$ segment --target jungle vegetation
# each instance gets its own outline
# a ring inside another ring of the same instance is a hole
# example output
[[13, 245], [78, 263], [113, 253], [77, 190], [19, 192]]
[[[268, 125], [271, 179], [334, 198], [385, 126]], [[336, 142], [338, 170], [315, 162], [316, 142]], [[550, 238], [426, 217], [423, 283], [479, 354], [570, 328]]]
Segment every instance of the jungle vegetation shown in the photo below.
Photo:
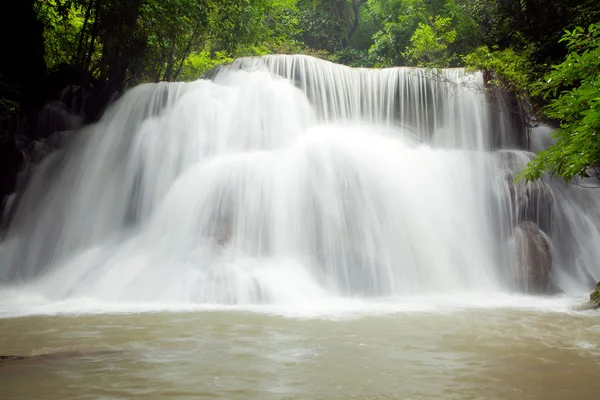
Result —
[[[75, 85], [91, 90], [100, 105], [127, 88], [145, 82], [194, 80], [214, 66], [242, 56], [258, 56], [268, 54], [307, 54], [351, 66], [378, 68], [404, 65], [431, 68], [462, 66], [486, 71], [489, 84], [501, 87], [529, 102], [537, 119], [555, 121], [559, 127], [555, 132], [556, 144], [537, 156], [520, 178], [534, 180], [548, 173], [567, 179], [597, 175], [600, 171], [600, 3], [596, 0], [20, 0], [0, 14], [0, 38], [4, 55], [0, 64], [0, 121], [8, 121], [15, 115], [32, 112], [51, 100], [66, 86]], [[0, 149], [7, 137], [10, 124], [0, 124]], [[89, 112], [88, 120], [96, 119], [99, 112]]]

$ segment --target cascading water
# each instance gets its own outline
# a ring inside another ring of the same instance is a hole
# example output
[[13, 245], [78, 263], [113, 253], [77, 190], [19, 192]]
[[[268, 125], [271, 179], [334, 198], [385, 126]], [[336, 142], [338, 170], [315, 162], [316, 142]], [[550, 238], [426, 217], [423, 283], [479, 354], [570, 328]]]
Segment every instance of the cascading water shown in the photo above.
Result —
[[302, 56], [273, 56], [238, 60], [213, 72], [212, 79], [190, 83], [141, 85], [121, 98], [99, 123], [79, 131], [66, 148], [44, 159], [13, 209], [8, 233], [0, 245], [0, 279], [11, 289], [34, 292], [51, 299], [87, 297], [110, 301], [163, 301], [234, 304], [316, 302], [325, 297], [386, 297], [435, 292], [548, 291], [551, 287], [578, 291], [594, 279], [600, 279], [600, 252], [594, 244], [600, 240], [600, 200], [596, 194], [551, 181], [513, 184], [515, 175], [531, 157], [522, 150], [495, 150], [491, 132], [498, 132], [498, 117], [485, 101], [482, 76], [454, 68], [433, 74], [417, 69], [400, 68], [381, 70], [353, 69]]

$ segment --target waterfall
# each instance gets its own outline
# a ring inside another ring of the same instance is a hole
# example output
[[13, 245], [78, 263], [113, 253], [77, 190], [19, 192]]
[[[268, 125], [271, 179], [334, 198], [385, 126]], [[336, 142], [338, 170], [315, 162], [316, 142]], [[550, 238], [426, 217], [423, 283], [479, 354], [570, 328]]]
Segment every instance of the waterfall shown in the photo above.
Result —
[[[218, 67], [219, 72], [234, 70], [255, 71], [266, 70], [291, 81], [304, 92], [314, 106], [319, 119], [324, 122], [349, 121], [359, 121], [375, 124], [399, 126], [424, 141], [436, 147], [471, 149], [484, 149], [489, 147], [488, 126], [490, 114], [482, 94], [483, 79], [480, 73], [470, 74], [463, 69], [428, 70], [411, 68], [393, 68], [378, 70], [345, 67], [303, 56], [266, 56], [259, 58], [242, 58], [225, 67]], [[218, 75], [214, 81], [220, 80]]]
[[271, 56], [241, 59], [212, 71], [209, 78], [190, 83], [146, 84], [130, 90], [110, 108], [99, 123], [80, 129], [64, 148], [50, 155], [38, 166], [25, 191], [13, 199], [8, 231], [0, 245], [0, 281], [7, 287], [33, 291], [51, 299], [88, 297], [109, 301], [169, 301], [208, 304], [243, 304], [303, 302], [334, 297], [391, 297], [423, 293], [492, 292], [550, 292], [554, 290], [580, 290], [600, 276], [599, 251], [595, 245], [600, 238], [600, 198], [593, 192], [547, 179], [532, 184], [514, 183], [515, 176], [533, 155], [524, 149], [498, 149], [495, 135], [514, 136], [508, 117], [493, 107], [483, 91], [483, 76], [460, 69], [434, 71], [406, 68], [377, 70], [354, 69], [303, 56]]

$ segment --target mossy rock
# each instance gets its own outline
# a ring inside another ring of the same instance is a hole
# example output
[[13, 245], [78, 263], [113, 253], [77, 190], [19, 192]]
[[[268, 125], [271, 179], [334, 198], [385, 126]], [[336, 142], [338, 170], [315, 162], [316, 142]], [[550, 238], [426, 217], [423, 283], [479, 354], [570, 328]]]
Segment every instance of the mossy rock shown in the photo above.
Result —
[[580, 306], [575, 308], [577, 311], [592, 310], [600, 309], [600, 282], [598, 282], [594, 290], [590, 295], [589, 297], [589, 301], [585, 303]]

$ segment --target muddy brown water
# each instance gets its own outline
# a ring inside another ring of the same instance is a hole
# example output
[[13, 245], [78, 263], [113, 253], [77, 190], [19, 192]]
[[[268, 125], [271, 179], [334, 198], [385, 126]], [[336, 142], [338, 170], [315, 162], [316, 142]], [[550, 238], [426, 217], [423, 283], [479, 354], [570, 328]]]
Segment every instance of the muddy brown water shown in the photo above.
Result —
[[280, 399], [488, 399], [558, 399], [597, 400], [600, 396], [600, 312], [576, 313], [510, 309], [479, 309], [447, 312], [404, 312], [321, 317], [289, 317], [268, 313], [236, 310], [39, 316], [0, 319], [0, 353], [26, 355], [24, 360], [0, 361], [0, 398], [5, 400], [30, 399]]

